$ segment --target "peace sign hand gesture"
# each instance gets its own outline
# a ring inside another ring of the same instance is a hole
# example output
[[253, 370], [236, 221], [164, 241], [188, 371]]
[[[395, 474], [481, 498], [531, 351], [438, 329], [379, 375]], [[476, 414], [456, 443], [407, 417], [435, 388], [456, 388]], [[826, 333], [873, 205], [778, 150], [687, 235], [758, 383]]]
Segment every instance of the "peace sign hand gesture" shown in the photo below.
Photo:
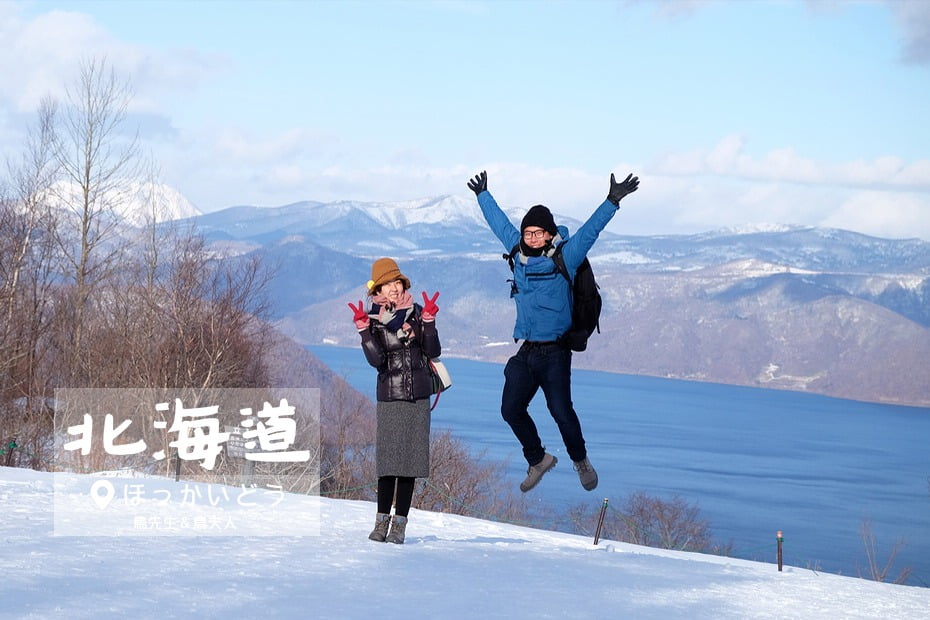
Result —
[[358, 330], [361, 331], [369, 327], [370, 319], [367, 313], [365, 312], [362, 300], [359, 300], [357, 307], [350, 302], [346, 305], [354, 312], [353, 320]]
[[434, 321], [436, 313], [438, 313], [439, 309], [435, 302], [439, 295], [437, 291], [430, 299], [425, 291], [422, 294], [424, 303], [423, 305], [422, 316], [424, 321], [429, 322]]

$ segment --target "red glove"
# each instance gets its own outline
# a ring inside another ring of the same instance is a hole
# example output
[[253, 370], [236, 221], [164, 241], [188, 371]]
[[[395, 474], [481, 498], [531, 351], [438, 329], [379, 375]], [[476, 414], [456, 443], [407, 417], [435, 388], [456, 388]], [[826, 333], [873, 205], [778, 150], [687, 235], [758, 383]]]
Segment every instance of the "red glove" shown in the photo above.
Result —
[[370, 322], [370, 318], [364, 309], [363, 303], [360, 299], [357, 307], [350, 302], [348, 306], [354, 313], [353, 320], [358, 330], [363, 330], [368, 328]]
[[424, 301], [422, 313], [422, 317], [425, 322], [435, 321], [435, 316], [439, 309], [435, 302], [439, 295], [439, 291], [435, 293], [432, 298], [428, 298], [426, 292], [422, 292], [422, 296]]

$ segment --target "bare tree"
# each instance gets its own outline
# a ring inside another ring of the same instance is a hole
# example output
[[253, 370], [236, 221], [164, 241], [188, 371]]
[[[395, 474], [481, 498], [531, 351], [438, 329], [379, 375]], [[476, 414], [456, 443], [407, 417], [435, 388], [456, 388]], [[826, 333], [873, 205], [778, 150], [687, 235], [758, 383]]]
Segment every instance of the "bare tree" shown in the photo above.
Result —
[[267, 376], [261, 353], [269, 337], [267, 287], [270, 277], [257, 254], [238, 261], [219, 261], [210, 259], [202, 236], [190, 235], [179, 238], [166, 270], [166, 285], [161, 292], [160, 304], [164, 311], [166, 334], [162, 341], [159, 359], [163, 362], [159, 385], [207, 388], [228, 386], [255, 387], [267, 384]]
[[95, 289], [116, 269], [121, 251], [117, 230], [121, 223], [119, 208], [125, 206], [132, 184], [139, 176], [139, 155], [136, 135], [128, 136], [123, 132], [132, 92], [128, 82], [120, 82], [105, 60], [92, 59], [82, 62], [75, 86], [67, 90], [68, 97], [55, 143], [54, 153], [64, 181], [55, 186], [55, 197], [62, 210], [62, 220], [58, 230], [60, 251], [72, 284], [69, 307], [68, 363], [72, 381], [80, 381], [88, 366], [84, 354], [86, 319]]
[[[43, 370], [49, 322], [54, 248], [54, 221], [47, 206], [47, 198], [57, 172], [53, 152], [56, 106], [49, 100], [44, 100], [40, 107], [36, 125], [27, 131], [27, 140], [21, 162], [8, 163], [9, 187], [0, 198], [0, 324], [0, 440], [9, 443], [13, 437], [22, 449], [17, 454], [29, 454], [32, 460], [43, 459], [44, 437], [50, 427], [50, 413], [46, 398], [50, 390], [47, 374]], [[12, 451], [7, 456], [7, 464], [12, 464]]]

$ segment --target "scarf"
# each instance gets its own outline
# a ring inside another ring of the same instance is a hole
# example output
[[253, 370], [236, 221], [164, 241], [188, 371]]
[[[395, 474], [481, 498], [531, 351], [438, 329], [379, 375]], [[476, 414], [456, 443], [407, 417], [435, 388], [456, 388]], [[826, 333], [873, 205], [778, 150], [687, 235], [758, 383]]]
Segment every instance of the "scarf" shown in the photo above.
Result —
[[551, 257], [554, 253], [557, 246], [562, 242], [561, 234], [557, 234], [543, 246], [535, 249], [530, 247], [521, 239], [519, 243], [520, 247], [520, 260], [525, 264], [536, 261], [530, 261], [527, 259], [542, 257]]
[[369, 315], [384, 325], [389, 330], [394, 331], [399, 339], [406, 340], [412, 336], [412, 328], [406, 319], [413, 313], [413, 299], [409, 291], [404, 291], [397, 303], [393, 304], [382, 294], [372, 295], [373, 306]]

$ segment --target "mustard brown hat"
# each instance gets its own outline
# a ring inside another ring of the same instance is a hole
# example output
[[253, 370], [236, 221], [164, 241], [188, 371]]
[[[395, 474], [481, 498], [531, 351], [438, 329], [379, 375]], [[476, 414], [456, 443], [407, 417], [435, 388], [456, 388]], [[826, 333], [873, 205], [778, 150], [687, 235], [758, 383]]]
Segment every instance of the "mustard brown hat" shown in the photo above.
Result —
[[396, 280], [402, 280], [406, 291], [411, 287], [409, 279], [401, 273], [395, 261], [390, 258], [381, 258], [373, 262], [371, 278], [367, 283], [368, 292], [371, 296], [381, 286], [389, 282]]

